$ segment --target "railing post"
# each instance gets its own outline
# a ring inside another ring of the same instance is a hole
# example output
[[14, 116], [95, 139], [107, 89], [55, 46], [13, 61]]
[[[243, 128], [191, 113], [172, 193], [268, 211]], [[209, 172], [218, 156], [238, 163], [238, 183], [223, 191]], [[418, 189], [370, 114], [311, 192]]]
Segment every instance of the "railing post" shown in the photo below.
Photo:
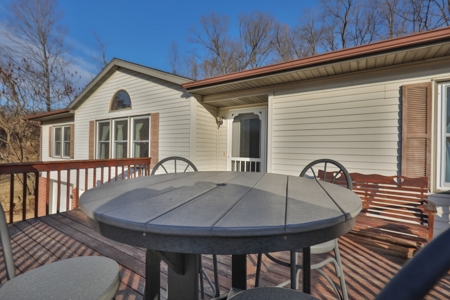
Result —
[[35, 172], [35, 188], [34, 195], [35, 193], [35, 198], [34, 205], [35, 203], [34, 212], [34, 216], [35, 218], [38, 217], [39, 201], [39, 183], [40, 185], [39, 176], [40, 172]]
[[11, 174], [10, 177], [10, 213], [9, 223], [11, 223], [13, 222], [13, 218], [14, 202], [14, 174]]
[[60, 200], [61, 186], [61, 172], [59, 169], [57, 172], [58, 176], [57, 183], [57, 203], [56, 212], [59, 213], [60, 211], [60, 206], [61, 198]]
[[72, 208], [69, 206], [70, 202], [70, 198], [71, 186], [70, 173], [71, 169], [67, 170], [67, 175], [66, 192], [66, 210], [70, 210]]
[[79, 186], [79, 168], [77, 168], [76, 171], [76, 191], [75, 200], [78, 208], [79, 198], [80, 189]]
[[23, 199], [22, 208], [22, 220], [25, 220], [26, 218], [26, 214], [27, 190], [27, 173], [22, 173], [23, 179], [22, 195]]

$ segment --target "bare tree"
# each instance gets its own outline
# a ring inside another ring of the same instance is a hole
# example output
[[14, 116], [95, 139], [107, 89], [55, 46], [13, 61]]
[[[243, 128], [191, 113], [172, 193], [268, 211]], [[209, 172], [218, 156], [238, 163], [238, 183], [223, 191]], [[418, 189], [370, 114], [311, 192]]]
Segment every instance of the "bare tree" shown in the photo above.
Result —
[[274, 27], [274, 36], [272, 40], [272, 45], [274, 53], [274, 57], [272, 60], [273, 63], [281, 62], [295, 59], [297, 58], [295, 46], [297, 40], [293, 32], [288, 25], [279, 22], [275, 22]]
[[[351, 16], [355, 0], [338, 0], [332, 1], [322, 0], [321, 2], [323, 6], [323, 16], [327, 23], [329, 29], [331, 30], [336, 34], [340, 44], [340, 48], [344, 49], [348, 47], [349, 31], [350, 24], [351, 20]], [[335, 50], [336, 46], [330, 46], [328, 47], [332, 50]], [[327, 38], [329, 43], [331, 36]]]
[[188, 41], [202, 47], [204, 51], [203, 56], [198, 58], [202, 61], [202, 68], [204, 73], [204, 77], [214, 76], [233, 72], [238, 70], [237, 63], [238, 42], [230, 37], [228, 33], [230, 22], [229, 18], [225, 15], [219, 15], [214, 12], [209, 15], [203, 16], [200, 20], [201, 31], [196, 28], [192, 28]]
[[97, 42], [97, 47], [99, 51], [99, 55], [97, 59], [96, 60], [100, 67], [100, 69], [102, 69], [108, 65], [108, 61], [106, 58], [106, 46], [98, 34], [94, 31], [94, 33], [93, 34]]
[[379, 17], [376, 11], [376, 8], [370, 0], [365, 2], [357, 2], [354, 7], [351, 18], [351, 25], [349, 30], [349, 34], [352, 46], [357, 46], [367, 44], [373, 42], [379, 38], [379, 28], [380, 26]]
[[65, 106], [75, 95], [73, 84], [74, 77], [68, 69], [69, 63], [64, 57], [66, 50], [64, 42], [66, 30], [58, 24], [62, 17], [62, 13], [56, 8], [56, 0], [18, 0], [10, 4], [9, 9], [10, 14], [5, 25], [6, 29], [1, 33], [8, 39], [8, 44], [1, 48], [0, 56], [16, 65], [29, 70], [24, 76], [29, 76], [28, 80], [30, 88], [34, 89], [34, 101], [39, 103], [47, 112], [56, 106]]
[[57, 9], [55, 0], [18, 0], [10, 4], [9, 9], [10, 14], [5, 23], [5, 27], [1, 34], [5, 36], [7, 43], [0, 48], [0, 159], [5, 162], [28, 161], [38, 160], [39, 140], [39, 131], [35, 124], [26, 120], [27, 116], [40, 112], [49, 111], [59, 106], [64, 106], [81, 90], [74, 85], [79, 79], [75, 71], [71, 71], [64, 55], [66, 50], [64, 43], [65, 29], [58, 25], [62, 15]]
[[253, 12], [247, 15], [241, 15], [239, 18], [239, 22], [241, 46], [241, 51], [239, 56], [241, 63], [238, 70], [244, 70], [248, 68], [253, 68], [261, 66], [267, 61], [267, 58], [273, 49], [273, 44], [275, 25], [275, 21], [272, 15], [260, 12]]
[[439, 26], [439, 21], [436, 17], [436, 10], [437, 8], [434, 4], [436, 3], [432, 0], [405, 0], [404, 5], [408, 8], [407, 11], [406, 20], [410, 25], [411, 29], [409, 30], [413, 33], [426, 31], [438, 28]]
[[167, 60], [170, 67], [170, 72], [174, 73], [172, 74], [180, 75], [182, 71], [181, 70], [181, 58], [179, 50], [178, 45], [175, 41], [173, 41], [170, 46], [167, 56]]
[[439, 19], [439, 25], [450, 26], [450, 0], [433, 0], [434, 5], [436, 6], [437, 10], [436, 14]]
[[402, 0], [376, 0], [374, 3], [376, 7], [376, 11], [378, 15], [381, 28], [381, 37], [386, 38], [393, 38], [401, 36], [408, 32], [406, 20], [406, 11], [403, 5]]
[[[232, 36], [229, 31], [230, 25], [230, 19], [225, 15], [220, 15], [214, 12], [206, 16], [203, 16], [200, 20], [200, 28], [194, 27], [191, 31], [188, 42], [195, 47], [189, 51], [190, 55], [188, 61], [194, 67], [192, 58], [196, 59], [195, 67], [201, 78], [226, 74], [264, 65], [271, 60], [269, 57], [273, 51], [273, 42], [275, 31], [275, 19], [269, 14], [257, 12], [239, 16], [239, 37]], [[200, 47], [200, 51], [196, 50]]]
[[0, 111], [0, 158], [3, 162], [30, 161], [37, 160], [39, 152], [39, 128], [34, 124], [26, 120], [25, 117], [36, 112], [39, 106], [33, 101], [34, 92], [30, 86], [28, 80], [30, 69], [24, 69], [11, 62], [0, 68], [0, 85], [2, 89], [0, 97], [1, 102]]
[[302, 22], [300, 26], [296, 29], [297, 35], [297, 40], [302, 40], [306, 46], [301, 47], [299, 43], [297, 43], [297, 57], [309, 56], [318, 54], [320, 45], [324, 38], [326, 31], [326, 25], [324, 22], [320, 22], [317, 14], [315, 10], [307, 10], [303, 15]]

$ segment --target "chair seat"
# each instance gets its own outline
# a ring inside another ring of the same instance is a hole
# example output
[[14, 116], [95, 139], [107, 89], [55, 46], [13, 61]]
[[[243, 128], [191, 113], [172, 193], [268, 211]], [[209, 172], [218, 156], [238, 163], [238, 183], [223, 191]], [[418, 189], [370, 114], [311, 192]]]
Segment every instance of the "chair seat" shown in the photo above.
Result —
[[241, 292], [229, 298], [231, 300], [276, 300], [284, 299], [297, 300], [318, 300], [318, 298], [312, 296], [301, 292], [289, 289], [284, 288], [272, 287], [260, 287], [262, 288], [257, 288]]
[[32, 270], [18, 276], [6, 282], [0, 289], [0, 299], [106, 299], [112, 299], [117, 291], [120, 282], [119, 267], [117, 263], [109, 258], [97, 256], [86, 256], [73, 258], [55, 262]]

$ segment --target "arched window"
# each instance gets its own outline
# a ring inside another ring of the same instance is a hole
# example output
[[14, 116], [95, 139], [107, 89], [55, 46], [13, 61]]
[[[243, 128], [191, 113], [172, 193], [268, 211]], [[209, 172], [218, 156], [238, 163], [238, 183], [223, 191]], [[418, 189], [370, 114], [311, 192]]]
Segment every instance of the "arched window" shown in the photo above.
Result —
[[120, 90], [114, 95], [113, 100], [111, 106], [111, 111], [116, 110], [124, 109], [127, 108], [131, 108], [131, 100], [129, 95], [126, 91], [122, 90]]

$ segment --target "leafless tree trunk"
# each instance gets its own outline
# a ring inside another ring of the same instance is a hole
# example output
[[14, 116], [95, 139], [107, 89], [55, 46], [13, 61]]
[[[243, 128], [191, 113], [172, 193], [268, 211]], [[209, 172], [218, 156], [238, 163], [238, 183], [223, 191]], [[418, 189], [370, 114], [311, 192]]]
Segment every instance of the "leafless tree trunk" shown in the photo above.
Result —
[[74, 87], [74, 82], [77, 82], [76, 71], [72, 72], [67, 68], [69, 64], [64, 58], [65, 49], [64, 42], [65, 30], [58, 25], [62, 15], [56, 8], [56, 0], [19, 0], [11, 3], [8, 10], [10, 14], [5, 23], [5, 30], [1, 32], [6, 38], [7, 43], [0, 48], [0, 159], [4, 162], [21, 162], [38, 160], [39, 149], [39, 129], [36, 125], [26, 120], [27, 116], [37, 113], [51, 110], [60, 105], [66, 105], [75, 95], [79, 90]]
[[108, 65], [108, 61], [106, 58], [106, 46], [101, 39], [99, 35], [95, 32], [94, 31], [94, 36], [97, 42], [97, 47], [99, 51], [99, 56], [97, 59], [97, 63], [99, 64], [100, 68], [101, 69], [102, 69]]
[[66, 50], [64, 45], [65, 29], [58, 25], [62, 15], [56, 8], [56, 0], [19, 0], [11, 3], [9, 10], [10, 14], [5, 25], [6, 29], [1, 33], [8, 39], [8, 44], [0, 49], [0, 55], [3, 59], [23, 68], [28, 68], [28, 72], [23, 76], [29, 76], [30, 88], [34, 88], [34, 101], [40, 102], [41, 107], [47, 111], [51, 111], [56, 106], [65, 106], [74, 96], [76, 92], [73, 83], [75, 78], [72, 72], [67, 73], [69, 63], [63, 58]]
[[[323, 43], [326, 32], [326, 25], [324, 22], [320, 22], [315, 11], [309, 10], [304, 13], [303, 18], [303, 22], [301, 26], [296, 29], [298, 39], [303, 41], [306, 45], [305, 50], [300, 52], [297, 52], [297, 56], [300, 57], [306, 56], [315, 55], [319, 53], [319, 49], [321, 42]], [[301, 50], [301, 47], [296, 48]]]
[[[323, 6], [324, 11], [324, 16], [325, 20], [328, 20], [328, 28], [332, 30], [337, 34], [340, 44], [340, 48], [344, 49], [348, 47], [349, 31], [351, 16], [355, 0], [338, 0], [332, 1], [322, 0], [321, 2]], [[330, 43], [330, 36], [328, 39]], [[333, 46], [328, 48], [335, 48]]]
[[273, 48], [274, 33], [275, 27], [275, 20], [271, 15], [260, 12], [254, 12], [247, 15], [241, 15], [239, 19], [240, 36], [241, 46], [241, 51], [239, 56], [241, 63], [239, 67], [240, 70], [244, 70], [248, 68], [254, 68], [263, 65], [266, 61]]

